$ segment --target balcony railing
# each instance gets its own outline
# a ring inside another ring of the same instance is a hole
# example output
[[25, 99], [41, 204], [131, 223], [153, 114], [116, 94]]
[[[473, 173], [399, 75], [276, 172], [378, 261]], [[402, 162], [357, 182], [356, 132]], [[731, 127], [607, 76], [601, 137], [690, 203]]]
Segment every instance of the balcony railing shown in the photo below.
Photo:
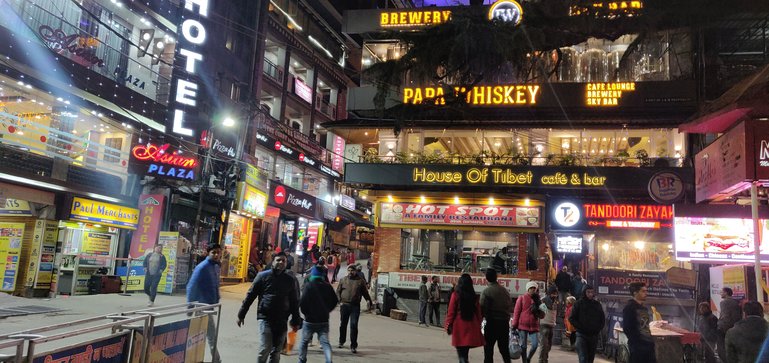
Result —
[[282, 83], [283, 77], [283, 70], [279, 67], [270, 61], [266, 59], [264, 59], [263, 73], [271, 78], [278, 83]]
[[288, 142], [312, 154], [313, 157], [320, 157], [324, 155], [324, 148], [314, 139], [298, 130], [280, 122], [272, 117], [263, 110], [258, 115], [255, 124], [256, 128], [283, 142]]
[[337, 106], [321, 100], [320, 99], [316, 99], [316, 109], [325, 115], [333, 119], [336, 119], [336, 108]]
[[538, 166], [608, 166], [639, 167], [683, 167], [685, 158], [649, 157], [596, 156], [558, 155], [540, 156], [508, 155], [472, 155], [444, 154], [426, 155], [418, 153], [398, 153], [394, 155], [384, 155], [368, 154], [362, 155], [359, 159], [361, 163], [423, 164], [485, 165]]

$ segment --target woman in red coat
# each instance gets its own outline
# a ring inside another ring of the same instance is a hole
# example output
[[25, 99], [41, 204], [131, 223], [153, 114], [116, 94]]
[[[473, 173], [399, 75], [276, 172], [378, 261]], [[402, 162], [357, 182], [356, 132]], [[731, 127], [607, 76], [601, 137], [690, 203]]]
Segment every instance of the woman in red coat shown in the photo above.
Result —
[[473, 288], [472, 279], [469, 274], [462, 274], [459, 279], [455, 289], [451, 296], [446, 318], [445, 325], [447, 334], [451, 335], [452, 346], [456, 348], [460, 363], [468, 363], [469, 349], [476, 347], [484, 346], [485, 342], [481, 330], [481, 314], [478, 296]]
[[[518, 330], [519, 337], [522, 350], [522, 363], [529, 363], [537, 349], [538, 345], [539, 319], [537, 315], [540, 310], [541, 301], [539, 296], [537, 282], [529, 281], [526, 285], [527, 293], [519, 297], [516, 301], [513, 314], [512, 328]], [[531, 340], [531, 350], [527, 353], [527, 340]]]

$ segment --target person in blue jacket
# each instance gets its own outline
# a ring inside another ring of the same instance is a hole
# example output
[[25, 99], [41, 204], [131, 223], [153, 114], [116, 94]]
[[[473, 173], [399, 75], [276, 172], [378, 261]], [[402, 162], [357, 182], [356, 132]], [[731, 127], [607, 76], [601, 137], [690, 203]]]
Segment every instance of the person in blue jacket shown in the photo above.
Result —
[[[186, 289], [188, 303], [195, 302], [209, 304], [219, 304], [220, 296], [219, 288], [220, 274], [221, 246], [218, 244], [213, 244], [208, 247], [208, 257], [196, 266], [188, 282]], [[216, 348], [217, 334], [216, 328], [214, 320], [214, 316], [209, 316], [208, 322], [207, 337], [213, 358], [212, 362], [217, 363], [222, 362]]]

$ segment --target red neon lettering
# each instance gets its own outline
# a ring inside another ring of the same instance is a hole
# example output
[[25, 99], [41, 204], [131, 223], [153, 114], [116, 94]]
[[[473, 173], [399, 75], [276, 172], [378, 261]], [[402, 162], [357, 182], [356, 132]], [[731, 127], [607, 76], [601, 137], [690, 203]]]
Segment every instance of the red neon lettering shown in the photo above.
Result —
[[188, 168], [193, 168], [197, 166], [198, 160], [194, 158], [181, 156], [166, 152], [170, 145], [166, 144], [159, 146], [152, 144], [148, 144], [146, 145], [137, 145], [132, 150], [132, 155], [138, 160], [146, 161], [147, 160], [173, 166]]

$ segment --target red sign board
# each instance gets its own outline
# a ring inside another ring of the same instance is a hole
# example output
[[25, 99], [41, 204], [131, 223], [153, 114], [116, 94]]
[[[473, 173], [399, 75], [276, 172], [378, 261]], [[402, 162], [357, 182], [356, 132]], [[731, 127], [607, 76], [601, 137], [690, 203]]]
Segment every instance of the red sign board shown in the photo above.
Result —
[[446, 205], [415, 203], [382, 203], [379, 216], [381, 224], [412, 224], [435, 225], [470, 226], [515, 227], [528, 228], [537, 228], [541, 227], [540, 208], [534, 207], [501, 206], [487, 205]]
[[139, 207], [140, 211], [138, 228], [134, 233], [131, 241], [129, 254], [133, 258], [138, 258], [145, 255], [147, 251], [151, 251], [153, 247], [157, 242], [158, 236], [163, 218], [163, 214], [165, 201], [165, 196], [160, 194], [142, 194], [139, 198]]
[[673, 207], [670, 205], [646, 205], [624, 204], [584, 204], [583, 209], [585, 218], [590, 227], [601, 226], [607, 228], [638, 228], [651, 229], [672, 228], [673, 212]]
[[183, 155], [179, 150], [174, 151], [169, 144], [157, 145], [150, 143], [145, 144], [139, 144], [133, 147], [131, 152], [131, 156], [135, 164], [141, 164], [144, 168], [144, 175], [182, 180], [195, 180], [199, 162], [197, 158]]
[[344, 163], [345, 140], [339, 135], [334, 135], [333, 140], [333, 145], [332, 168], [337, 171], [341, 172], [343, 171]]

